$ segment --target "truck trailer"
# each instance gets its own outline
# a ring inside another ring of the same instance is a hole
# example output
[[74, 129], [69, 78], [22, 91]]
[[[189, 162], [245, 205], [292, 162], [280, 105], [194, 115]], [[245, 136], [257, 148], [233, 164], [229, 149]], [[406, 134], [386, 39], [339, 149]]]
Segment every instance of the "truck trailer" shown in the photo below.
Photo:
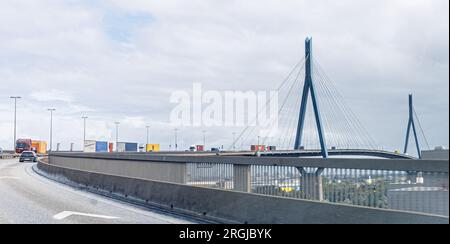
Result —
[[160, 150], [160, 144], [147, 144], [146, 147], [146, 152], [159, 152]]
[[95, 152], [108, 152], [109, 150], [109, 146], [108, 142], [99, 141], [91, 140], [86, 140], [84, 143], [84, 147], [83, 151], [92, 153]]
[[138, 152], [139, 147], [138, 143], [137, 143], [119, 142], [117, 145], [117, 151], [120, 152]]
[[47, 152], [47, 142], [45, 141], [32, 141], [32, 151], [40, 155], [45, 155]]

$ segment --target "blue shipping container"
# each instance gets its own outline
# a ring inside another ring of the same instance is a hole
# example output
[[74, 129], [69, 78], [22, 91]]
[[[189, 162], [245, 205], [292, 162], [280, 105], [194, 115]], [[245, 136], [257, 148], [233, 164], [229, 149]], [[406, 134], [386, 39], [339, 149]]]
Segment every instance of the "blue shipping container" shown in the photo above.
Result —
[[108, 142], [104, 142], [98, 141], [96, 143], [96, 152], [108, 152]]
[[125, 146], [125, 151], [128, 152], [138, 152], [138, 143], [126, 143]]

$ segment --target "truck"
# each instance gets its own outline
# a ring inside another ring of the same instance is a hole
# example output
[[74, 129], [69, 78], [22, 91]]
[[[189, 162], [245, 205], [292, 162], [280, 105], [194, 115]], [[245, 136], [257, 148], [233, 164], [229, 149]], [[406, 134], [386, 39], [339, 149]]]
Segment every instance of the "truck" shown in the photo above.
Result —
[[120, 152], [138, 152], [139, 145], [137, 143], [119, 142], [117, 145], [117, 151]]
[[25, 151], [31, 151], [32, 149], [32, 140], [30, 139], [19, 139], [16, 141], [16, 145], [15, 152], [18, 154], [20, 154], [24, 152]]
[[205, 150], [205, 146], [201, 145], [193, 145], [189, 147], [189, 151], [194, 152], [204, 152]]
[[255, 152], [262, 151], [266, 151], [266, 146], [264, 145], [251, 145], [251, 151]]
[[89, 153], [98, 152], [108, 152], [109, 150], [109, 146], [108, 142], [91, 140], [86, 140], [84, 143], [84, 147], [83, 152], [91, 152]]
[[43, 155], [47, 153], [47, 142], [45, 141], [36, 140], [28, 139], [18, 139], [16, 142], [15, 152], [18, 154], [24, 153], [22, 152], [27, 151], [33, 151], [38, 154]]

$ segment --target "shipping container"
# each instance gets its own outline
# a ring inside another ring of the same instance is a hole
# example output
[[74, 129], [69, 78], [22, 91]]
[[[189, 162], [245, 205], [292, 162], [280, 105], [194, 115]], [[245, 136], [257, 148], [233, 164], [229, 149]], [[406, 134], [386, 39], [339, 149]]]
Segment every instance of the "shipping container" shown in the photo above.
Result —
[[38, 154], [39, 154], [43, 155], [47, 153], [47, 142], [45, 141], [34, 141], [33, 139], [32, 144], [33, 151], [34, 151]]
[[125, 151], [128, 152], [138, 152], [138, 143], [126, 143], [125, 146]]
[[96, 152], [96, 141], [94, 140], [88, 140], [84, 141], [84, 143], [83, 152], [87, 153], [91, 153]]
[[84, 143], [83, 153], [84, 152], [88, 153], [99, 152], [108, 152], [108, 142], [99, 141], [91, 140], [86, 140]]
[[197, 153], [198, 152], [202, 152], [206, 150], [205, 149], [204, 145], [197, 145], [196, 148]]
[[113, 152], [114, 150], [114, 144], [113, 143], [109, 143], [109, 152]]
[[127, 143], [123, 143], [119, 142], [120, 143], [117, 143], [116, 147], [116, 151], [119, 152], [125, 152], [125, 144]]
[[133, 143], [119, 142], [117, 145], [118, 152], [138, 152], [138, 143]]
[[95, 150], [95, 152], [108, 152], [108, 142], [98, 141], [96, 141]]
[[146, 147], [146, 152], [159, 152], [160, 150], [160, 144], [147, 144]]
[[264, 151], [266, 150], [266, 146], [264, 145], [251, 145], [251, 151]]

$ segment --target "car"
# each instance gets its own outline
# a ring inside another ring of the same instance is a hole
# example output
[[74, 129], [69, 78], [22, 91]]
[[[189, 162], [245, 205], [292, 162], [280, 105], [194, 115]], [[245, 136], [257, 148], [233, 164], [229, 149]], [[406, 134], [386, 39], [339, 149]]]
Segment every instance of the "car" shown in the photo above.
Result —
[[32, 151], [26, 151], [24, 152], [20, 155], [19, 162], [23, 162], [28, 161], [33, 162], [37, 162], [38, 158], [36, 153]]
[[220, 152], [220, 149], [218, 148], [211, 148], [211, 152], [216, 152], [216, 153]]

